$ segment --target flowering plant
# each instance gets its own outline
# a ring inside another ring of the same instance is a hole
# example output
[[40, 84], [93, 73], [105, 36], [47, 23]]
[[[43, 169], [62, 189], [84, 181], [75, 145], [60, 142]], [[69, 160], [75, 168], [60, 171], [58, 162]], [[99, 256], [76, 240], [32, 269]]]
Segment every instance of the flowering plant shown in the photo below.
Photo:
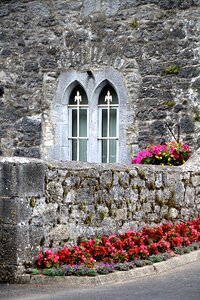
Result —
[[165, 165], [176, 166], [181, 165], [187, 161], [190, 156], [192, 152], [192, 151], [188, 145], [173, 141], [168, 143], [160, 145], [160, 144], [148, 146], [145, 150], [138, 153], [137, 157], [132, 160], [133, 165], [134, 164], [148, 164], [161, 165]]
[[190, 246], [195, 243], [200, 243], [200, 217], [198, 219], [184, 223], [173, 225], [169, 223], [157, 227], [151, 228], [144, 227], [142, 231], [137, 232], [132, 230], [120, 235], [113, 234], [107, 237], [105, 236], [80, 242], [80, 246], [66, 247], [56, 252], [46, 250], [38, 255], [35, 263], [38, 268], [57, 268], [64, 265], [81, 265], [89, 268], [93, 268], [95, 264], [99, 264], [128, 263], [137, 260], [143, 260], [147, 259], [153, 255], [157, 255], [161, 253], [170, 253], [170, 251], [174, 251], [178, 247], [183, 247]]

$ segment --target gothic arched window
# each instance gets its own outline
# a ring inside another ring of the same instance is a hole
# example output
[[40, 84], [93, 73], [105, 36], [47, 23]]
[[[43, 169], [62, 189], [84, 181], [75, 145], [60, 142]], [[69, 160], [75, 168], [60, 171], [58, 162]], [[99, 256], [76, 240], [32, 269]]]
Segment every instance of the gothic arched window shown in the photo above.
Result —
[[87, 96], [83, 88], [78, 83], [72, 91], [69, 97], [69, 102], [68, 106], [69, 110], [69, 136], [68, 138], [70, 142], [69, 146], [70, 158], [71, 160], [80, 161], [87, 161], [88, 145], [88, 101]]
[[102, 163], [118, 163], [118, 133], [119, 107], [118, 98], [116, 93], [114, 89], [110, 84], [106, 84], [100, 93], [98, 102], [99, 118], [99, 137], [98, 135], [100, 154]]
[[134, 117], [133, 111], [128, 100], [128, 94], [124, 83], [124, 79], [118, 71], [111, 68], [107, 68], [103, 70], [92, 70], [92, 76], [88, 75], [89, 72], [73, 70], [62, 73], [59, 78], [58, 85], [52, 104], [52, 110], [50, 115], [44, 115], [44, 123], [43, 127], [44, 137], [44, 157], [60, 160], [69, 160], [99, 163], [130, 163], [131, 148], [130, 139], [130, 126]]

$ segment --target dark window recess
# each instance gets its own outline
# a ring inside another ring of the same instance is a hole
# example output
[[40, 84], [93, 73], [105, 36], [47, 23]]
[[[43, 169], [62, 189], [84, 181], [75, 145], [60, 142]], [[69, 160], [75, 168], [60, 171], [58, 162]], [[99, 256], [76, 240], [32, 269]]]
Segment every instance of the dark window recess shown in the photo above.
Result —
[[4, 94], [4, 90], [3, 86], [0, 85], [0, 97]]

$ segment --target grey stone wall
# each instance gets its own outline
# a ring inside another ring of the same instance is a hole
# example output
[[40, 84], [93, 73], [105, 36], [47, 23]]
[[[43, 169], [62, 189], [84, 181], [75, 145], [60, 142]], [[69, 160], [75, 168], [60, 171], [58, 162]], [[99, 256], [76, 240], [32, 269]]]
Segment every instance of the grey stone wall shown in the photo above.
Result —
[[111, 67], [119, 71], [124, 79], [127, 90], [130, 109], [127, 114], [128, 124], [126, 128], [126, 145], [143, 147], [150, 143], [161, 142], [171, 138], [163, 122], [167, 119], [174, 123], [179, 122], [181, 127], [181, 138], [195, 149], [200, 145], [199, 81], [200, 25], [200, 0], [187, 0], [183, 1], [171, 0], [134, 0], [109, 0], [103, 1], [99, 0], [37, 1], [6, 0], [0, 2], [0, 83], [1, 87], [0, 106], [0, 154], [7, 156], [21, 156], [36, 157], [45, 156], [45, 147], [55, 142], [55, 131], [51, 118], [51, 105], [57, 89], [59, 75], [66, 71], [77, 70], [84, 73], [89, 69], [101, 71]]
[[191, 162], [181, 167], [165, 167], [146, 165], [121, 166], [117, 165], [101, 165], [93, 164], [68, 162], [64, 163], [52, 163], [48, 165], [46, 175], [46, 200], [37, 201], [33, 211], [31, 223], [35, 225], [44, 224], [46, 231], [43, 239], [45, 247], [62, 247], [66, 244], [74, 244], [81, 238], [88, 238], [97, 235], [106, 235], [116, 232], [124, 232], [130, 229], [139, 230], [145, 225], [153, 226], [169, 222], [178, 222], [196, 218], [200, 215], [200, 162], [198, 157], [191, 159]]
[[81, 238], [88, 238], [99, 235], [107, 235], [113, 233], [121, 233], [130, 229], [139, 230], [145, 225], [152, 226], [170, 222], [174, 223], [200, 217], [200, 153], [197, 152], [187, 163], [180, 167], [166, 167], [146, 165], [135, 165], [95, 164], [72, 162], [44, 162], [36, 159], [22, 158], [0, 158], [0, 282], [29, 282], [29, 275], [24, 275], [24, 268], [32, 263], [39, 252], [46, 248], [59, 249], [67, 245], [77, 244]]
[[32, 212], [31, 203], [34, 203], [35, 199], [44, 195], [44, 166], [42, 162], [36, 159], [18, 158], [1, 158], [0, 161], [0, 282], [16, 282], [20, 276], [21, 283], [23, 280], [23, 272], [25, 264], [33, 259], [35, 243], [37, 243], [37, 233], [35, 234], [36, 230], [29, 224]]

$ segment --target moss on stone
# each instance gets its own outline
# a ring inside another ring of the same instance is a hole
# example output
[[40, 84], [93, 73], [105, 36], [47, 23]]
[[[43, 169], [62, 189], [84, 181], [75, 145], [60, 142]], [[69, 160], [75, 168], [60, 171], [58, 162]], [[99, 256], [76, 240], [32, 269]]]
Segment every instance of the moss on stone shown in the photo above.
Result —
[[33, 209], [34, 208], [36, 204], [36, 200], [35, 197], [31, 197], [30, 201], [30, 205]]
[[107, 216], [107, 212], [103, 210], [99, 212], [99, 215], [102, 222]]
[[140, 169], [139, 168], [138, 173], [139, 175], [142, 180], [144, 180], [146, 176], [144, 170]]
[[40, 246], [43, 247], [45, 243], [45, 237], [43, 236], [40, 241]]
[[194, 110], [193, 108], [193, 117], [194, 121], [199, 122], [200, 122], [200, 111], [199, 110], [195, 108]]
[[91, 224], [93, 219], [93, 216], [94, 215], [90, 214], [85, 218], [84, 223], [86, 225], [87, 225]]
[[168, 66], [168, 68], [167, 66], [163, 72], [164, 75], [175, 75], [179, 73], [180, 71], [180, 67], [175, 64], [172, 64]]
[[155, 182], [147, 182], [146, 185], [149, 190], [156, 190], [156, 187]]
[[176, 103], [175, 102], [174, 100], [170, 100], [165, 103], [166, 104], [168, 108], [170, 108], [174, 107]]
[[133, 29], [137, 29], [139, 25], [139, 24], [137, 19], [133, 19], [130, 24], [131, 28]]
[[82, 211], [86, 211], [86, 208], [85, 203], [81, 203], [78, 205], [78, 209]]
[[165, 200], [160, 198], [157, 194], [155, 198], [155, 203], [161, 207], [163, 207], [165, 204]]

